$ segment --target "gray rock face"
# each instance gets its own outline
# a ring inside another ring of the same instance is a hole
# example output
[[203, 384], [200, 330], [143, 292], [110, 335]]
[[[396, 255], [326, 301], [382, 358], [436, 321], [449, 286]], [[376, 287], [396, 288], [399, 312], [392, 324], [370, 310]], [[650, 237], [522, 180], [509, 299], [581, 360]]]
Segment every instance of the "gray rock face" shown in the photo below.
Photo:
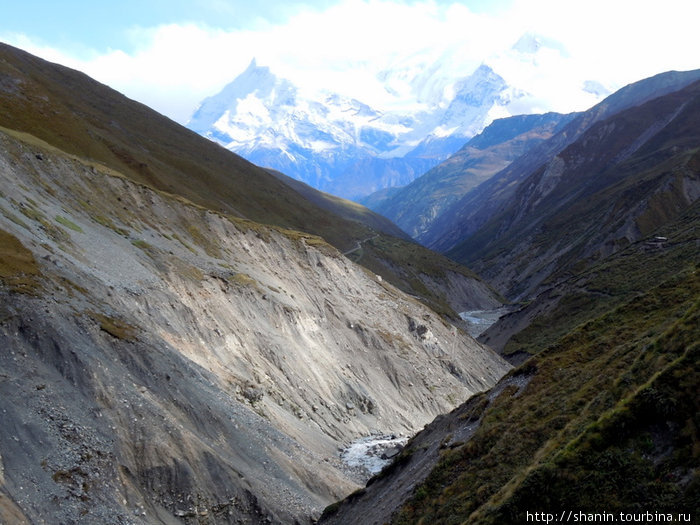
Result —
[[34, 256], [41, 272], [38, 289], [21, 293], [0, 281], [0, 521], [39, 523], [306, 523], [329, 503], [354, 490], [360, 481], [341, 464], [338, 447], [372, 431], [412, 433], [475, 392], [491, 387], [509, 366], [490, 350], [441, 320], [430, 310], [354, 264], [317, 237], [228, 218], [129, 181], [103, 166], [67, 156], [31, 137], [2, 132], [0, 140], [0, 229], [18, 239]]

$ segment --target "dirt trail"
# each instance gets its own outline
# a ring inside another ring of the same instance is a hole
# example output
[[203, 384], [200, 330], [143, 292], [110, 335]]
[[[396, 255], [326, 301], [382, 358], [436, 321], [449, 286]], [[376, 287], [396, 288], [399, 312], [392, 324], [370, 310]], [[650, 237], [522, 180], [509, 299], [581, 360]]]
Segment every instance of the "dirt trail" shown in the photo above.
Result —
[[372, 236], [362, 240], [357, 241], [355, 247], [343, 253], [346, 256], [352, 253], [361, 249], [363, 244], [379, 237], [379, 234], [376, 234]]

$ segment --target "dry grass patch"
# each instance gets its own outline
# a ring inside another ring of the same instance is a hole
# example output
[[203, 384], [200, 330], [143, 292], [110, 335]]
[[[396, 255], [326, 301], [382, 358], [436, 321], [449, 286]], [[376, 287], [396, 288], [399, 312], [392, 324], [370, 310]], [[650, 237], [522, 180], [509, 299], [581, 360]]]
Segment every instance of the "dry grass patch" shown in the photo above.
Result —
[[0, 280], [4, 285], [9, 287], [12, 291], [22, 293], [35, 293], [39, 287], [40, 270], [34, 257], [31, 251], [24, 247], [20, 241], [10, 233], [0, 230]]
[[105, 332], [114, 337], [121, 340], [132, 341], [136, 339], [137, 328], [120, 319], [92, 311], [88, 311], [88, 315], [99, 324], [100, 330]]

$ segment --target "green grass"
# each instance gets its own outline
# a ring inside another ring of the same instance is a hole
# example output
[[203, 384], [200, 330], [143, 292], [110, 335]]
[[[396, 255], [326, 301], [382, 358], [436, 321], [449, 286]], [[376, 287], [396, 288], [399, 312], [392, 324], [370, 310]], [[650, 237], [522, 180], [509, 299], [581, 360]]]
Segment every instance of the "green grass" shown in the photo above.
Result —
[[59, 223], [76, 232], [80, 233], [84, 233], [81, 227], [76, 224], [72, 221], [62, 216], [58, 215], [54, 219]]
[[26, 217], [31, 220], [40, 222], [45, 220], [45, 216], [38, 210], [33, 207], [24, 205], [25, 206], [20, 206], [20, 212]]
[[26, 222], [25, 222], [13, 213], [1, 206], [0, 207], [0, 213], [8, 219], [14, 223], [28, 230], [30, 229]]

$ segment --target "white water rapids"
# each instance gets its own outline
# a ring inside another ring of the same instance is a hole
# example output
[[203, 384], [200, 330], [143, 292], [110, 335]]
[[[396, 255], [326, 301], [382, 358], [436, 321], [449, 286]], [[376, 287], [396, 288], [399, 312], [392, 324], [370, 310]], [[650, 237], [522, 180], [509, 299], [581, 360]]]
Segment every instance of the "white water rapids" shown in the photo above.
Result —
[[371, 435], [357, 440], [350, 444], [341, 454], [341, 460], [351, 467], [362, 469], [373, 475], [381, 471], [383, 467], [390, 463], [405, 445], [408, 440], [408, 437], [398, 437], [395, 435]]

